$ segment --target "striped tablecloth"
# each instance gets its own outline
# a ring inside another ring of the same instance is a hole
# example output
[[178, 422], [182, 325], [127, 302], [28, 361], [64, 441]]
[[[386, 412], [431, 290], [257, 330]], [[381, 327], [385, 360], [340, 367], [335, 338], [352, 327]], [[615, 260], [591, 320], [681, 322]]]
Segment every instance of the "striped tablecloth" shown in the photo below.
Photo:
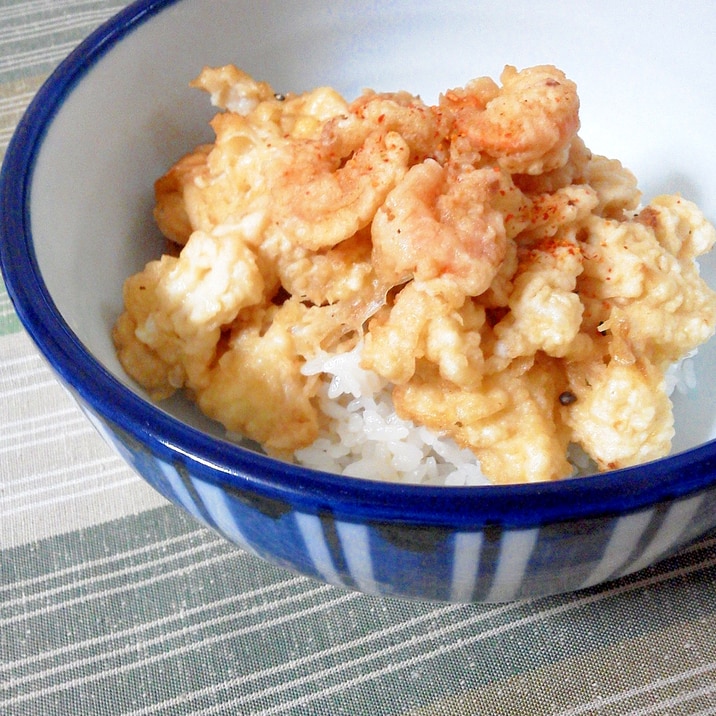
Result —
[[[657, 567], [590, 591], [553, 598], [491, 606], [457, 606], [389, 601], [338, 590], [273, 567], [229, 545], [156, 495], [108, 449], [53, 379], [18, 322], [4, 289], [0, 287], [0, 715], [61, 716], [179, 714], [467, 715], [537, 714], [716, 714], [716, 538], [707, 539]], [[109, 0], [0, 0], [0, 152], [4, 151], [20, 115], [47, 74], [83, 37], [126, 3]]]

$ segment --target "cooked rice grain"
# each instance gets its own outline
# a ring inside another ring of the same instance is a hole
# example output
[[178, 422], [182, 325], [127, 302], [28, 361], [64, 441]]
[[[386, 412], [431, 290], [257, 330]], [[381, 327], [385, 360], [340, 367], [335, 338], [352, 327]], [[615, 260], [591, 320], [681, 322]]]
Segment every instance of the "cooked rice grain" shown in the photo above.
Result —
[[[295, 452], [295, 460], [303, 466], [327, 472], [366, 479], [414, 484], [458, 486], [475, 486], [491, 484], [481, 471], [479, 460], [469, 449], [462, 449], [450, 438], [398, 417], [392, 401], [390, 384], [375, 373], [360, 367], [360, 344], [350, 351], [342, 354], [321, 354], [305, 364], [302, 370], [304, 375], [320, 375], [319, 408], [325, 419], [318, 439], [308, 447]], [[667, 392], [686, 392], [694, 388], [693, 361], [696, 351], [692, 351], [685, 359], [674, 364], [666, 373]], [[597, 465], [579, 446], [571, 444], [567, 456], [575, 468], [575, 477], [596, 473]]]
[[349, 352], [337, 355], [322, 354], [305, 364], [302, 371], [306, 375], [321, 375], [322, 381], [319, 391], [319, 407], [326, 419], [318, 439], [309, 447], [296, 451], [295, 456], [298, 463], [319, 470], [360, 478], [413, 484], [460, 485], [486, 485], [490, 483], [483, 474], [477, 459], [470, 450], [462, 449], [452, 440], [397, 416], [391, 397], [390, 384], [376, 374], [360, 367], [360, 345]]

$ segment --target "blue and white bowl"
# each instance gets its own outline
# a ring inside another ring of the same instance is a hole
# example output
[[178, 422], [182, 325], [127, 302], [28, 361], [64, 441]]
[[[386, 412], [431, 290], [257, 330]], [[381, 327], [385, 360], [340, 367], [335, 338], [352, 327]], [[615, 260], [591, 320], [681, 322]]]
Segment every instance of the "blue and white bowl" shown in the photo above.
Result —
[[[299, 91], [329, 83], [351, 98], [367, 85], [379, 90], [408, 89], [433, 102], [441, 90], [482, 74], [497, 76], [504, 65], [557, 64], [580, 85], [583, 139], [596, 152], [619, 158], [639, 176], [646, 195], [680, 190], [716, 219], [716, 135], [713, 131], [716, 85], [711, 49], [715, 18], [708, 4], [681, 5], [676, 23], [671, 2], [633, 2], [625, 18], [623, 3], [481, 2], [302, 2], [230, 0], [142, 0], [127, 7], [74, 51], [43, 86], [19, 126], [6, 155], [0, 183], [0, 254], [6, 285], [23, 324], [60, 379], [107, 440], [157, 490], [233, 542], [267, 560], [324, 581], [373, 594], [458, 602], [511, 600], [578, 589], [633, 572], [671, 554], [716, 526], [716, 344], [705, 346], [693, 363], [698, 389], [676, 398], [677, 439], [673, 456], [640, 467], [551, 484], [466, 488], [436, 488], [394, 485], [334, 476], [284, 464], [223, 440], [221, 432], [179, 397], [157, 407], [126, 377], [117, 362], [110, 333], [121, 306], [121, 282], [161, 252], [162, 242], [151, 219], [153, 181], [184, 152], [210, 137], [207, 99], [187, 86], [204, 65], [235, 64], [280, 89]], [[715, 285], [716, 261], [711, 257], [702, 264], [702, 273]]]

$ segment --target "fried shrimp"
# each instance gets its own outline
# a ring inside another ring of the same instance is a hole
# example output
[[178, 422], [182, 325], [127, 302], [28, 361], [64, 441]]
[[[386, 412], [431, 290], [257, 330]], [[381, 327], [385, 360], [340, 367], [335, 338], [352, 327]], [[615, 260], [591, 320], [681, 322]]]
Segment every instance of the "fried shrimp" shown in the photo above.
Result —
[[[410, 147], [410, 165], [432, 158], [442, 163], [447, 159], [450, 133], [452, 128], [452, 118], [435, 107], [428, 106], [420, 98], [406, 92], [388, 93], [376, 93], [367, 91], [349, 105], [349, 117], [342, 122], [356, 122], [356, 131], [365, 132], [380, 129], [399, 133]], [[342, 126], [341, 133], [346, 130]]]
[[716, 244], [716, 231], [694, 204], [679, 196], [659, 196], [643, 207], [635, 176], [617, 161], [592, 153], [579, 136], [579, 103], [575, 84], [554, 66], [506, 67], [498, 83], [483, 76], [445, 92], [433, 106], [411, 92], [366, 92], [349, 102], [328, 86], [299, 94], [281, 93], [234, 67], [205, 68], [192, 85], [208, 93], [218, 110], [210, 124], [216, 139], [189, 152], [155, 182], [155, 220], [170, 244], [165, 254], [124, 282], [124, 308], [112, 334], [122, 367], [157, 401], [181, 389], [205, 414], [279, 458], [350, 476], [431, 484], [509, 483], [563, 479], [577, 472], [569, 457], [581, 448], [598, 471], [623, 467], [668, 454], [675, 428], [665, 375], [671, 366], [711, 337], [716, 326], [716, 294], [705, 282], [695, 261]]
[[512, 174], [540, 174], [562, 167], [567, 161], [571, 142], [579, 126], [579, 103], [575, 84], [553, 66], [538, 66], [518, 72], [515, 67], [507, 66], [501, 76], [502, 86], [496, 96], [488, 101], [483, 112], [475, 114], [468, 125], [459, 128], [477, 149], [495, 159], [504, 170]]
[[432, 159], [412, 167], [404, 179], [385, 200], [373, 219], [373, 259], [378, 275], [384, 282], [396, 285], [413, 278], [420, 281], [438, 278], [451, 278], [466, 295], [478, 295], [489, 287], [505, 255], [506, 237], [503, 215], [490, 206], [490, 200], [499, 191], [501, 174], [491, 169], [476, 169], [453, 177], [450, 171]]
[[270, 187], [273, 202], [272, 221], [274, 229], [286, 233], [294, 243], [314, 251], [333, 246], [349, 238], [369, 224], [390, 191], [402, 178], [408, 165], [409, 149], [404, 139], [395, 132], [371, 134], [344, 163], [345, 157], [319, 145], [299, 145], [296, 152], [289, 156]]
[[441, 377], [463, 387], [473, 386], [479, 383], [482, 375], [483, 356], [480, 347], [481, 336], [480, 331], [485, 320], [485, 310], [468, 300], [448, 282], [434, 281], [428, 282], [411, 282], [400, 291], [391, 310], [375, 318], [370, 324], [362, 354], [363, 365], [396, 385], [407, 382], [414, 375], [418, 361], [422, 359], [430, 362], [438, 367]]

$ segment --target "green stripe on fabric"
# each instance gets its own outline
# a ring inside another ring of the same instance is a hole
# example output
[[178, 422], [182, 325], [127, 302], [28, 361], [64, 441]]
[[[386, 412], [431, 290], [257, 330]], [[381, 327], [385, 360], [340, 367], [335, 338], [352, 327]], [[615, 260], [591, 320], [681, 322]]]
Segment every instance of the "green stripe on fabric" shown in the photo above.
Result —
[[45, 74], [34, 76], [26, 76], [19, 80], [0, 84], [0, 160], [4, 159], [5, 152], [17, 125], [32, 99], [46, 78]]
[[[6, 82], [0, 85], [0, 163], [4, 158], [6, 149], [15, 128], [25, 110], [44, 78], [40, 77], [34, 77], [15, 82]], [[0, 337], [19, 332], [21, 328], [21, 324], [15, 312], [2, 279], [0, 277]]]
[[[0, 2], [0, 44], [2, 48], [0, 55], [0, 163], [3, 159], [15, 127], [45, 77], [87, 36], [102, 23], [130, 3], [113, 0], [59, 0], [51, 2], [40, 0], [29, 0], [20, 4], [16, 2]], [[0, 281], [0, 337], [20, 331], [21, 325], [11, 306], [7, 293]]]
[[0, 280], [0, 337], [19, 332], [21, 329], [21, 324], [16, 314], [13, 309], [10, 299], [4, 286]]
[[[610, 659], [615, 651], [646, 636], [713, 619], [716, 552], [712, 541], [638, 576], [587, 592], [525, 603], [468, 606], [397, 602], [339, 590], [274, 567], [236, 549], [171, 506], [3, 552], [0, 625], [0, 712], [12, 714], [61, 713], [119, 713], [145, 716], [156, 713], [370, 714], [400, 714], [504, 684], [559, 665], [576, 665], [564, 678], [577, 678], [582, 656], [596, 668], [594, 653]], [[645, 654], [632, 654], [624, 647], [624, 657], [640, 661]]]
[[32, 74], [49, 73], [83, 39], [97, 27], [129, 3], [115, 0], [58, 0], [54, 2], [29, 2], [21, 4], [14, 3], [4, 7], [0, 4], [0, 39], [3, 49], [0, 59], [0, 83], [12, 81]]

